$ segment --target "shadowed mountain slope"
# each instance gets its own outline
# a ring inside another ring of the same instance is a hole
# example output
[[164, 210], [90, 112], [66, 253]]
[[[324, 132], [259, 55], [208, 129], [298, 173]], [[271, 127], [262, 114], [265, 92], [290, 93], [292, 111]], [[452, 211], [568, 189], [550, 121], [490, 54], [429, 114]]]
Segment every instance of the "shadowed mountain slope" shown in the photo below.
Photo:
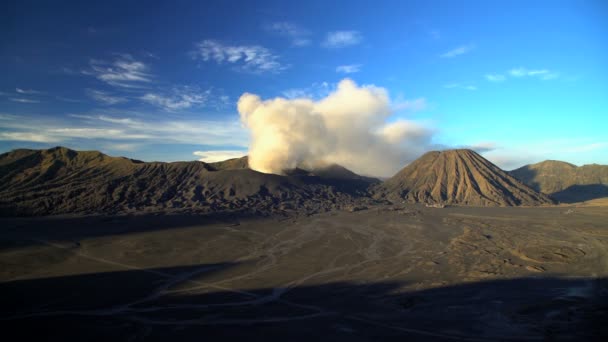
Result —
[[568, 203], [584, 201], [604, 197], [608, 197], [608, 165], [591, 164], [578, 167], [572, 164], [560, 161], [547, 160], [539, 163], [526, 165], [509, 173], [536, 190], [548, 194], [558, 201]]
[[413, 162], [381, 185], [376, 192], [376, 197], [384, 197], [393, 201], [398, 201], [486, 206], [539, 205], [553, 203], [546, 195], [537, 192], [525, 185], [473, 151], [464, 149], [429, 152]]
[[245, 211], [267, 213], [295, 209], [302, 213], [324, 211], [348, 205], [365, 196], [369, 182], [361, 179], [345, 179], [337, 180], [308, 174], [287, 176], [260, 173], [247, 168], [242, 168], [243, 160], [230, 161], [212, 164], [196, 161], [167, 163], [157, 162], [146, 163], [123, 158], [108, 156], [96, 151], [79, 152], [62, 147], [46, 150], [17, 150], [0, 155], [0, 214], [5, 215], [41, 215], [75, 213], [108, 213], [154, 211], [164, 210], [213, 212], [220, 211]]

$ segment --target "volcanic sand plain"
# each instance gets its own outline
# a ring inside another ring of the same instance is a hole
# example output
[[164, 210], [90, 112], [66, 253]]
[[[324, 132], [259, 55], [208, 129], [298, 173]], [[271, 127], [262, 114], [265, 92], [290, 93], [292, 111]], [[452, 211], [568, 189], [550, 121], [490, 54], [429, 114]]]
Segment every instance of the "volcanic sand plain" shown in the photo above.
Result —
[[4, 218], [0, 220], [0, 292], [3, 296], [0, 323], [5, 333], [16, 333], [24, 339], [39, 338], [46, 340], [270, 340], [293, 341], [325, 340], [340, 341], [411, 340], [492, 340], [599, 339], [607, 337], [608, 305], [608, 207], [604, 206], [502, 207], [460, 207], [430, 208], [420, 205], [376, 205], [360, 211], [334, 211], [308, 216], [272, 217], [171, 215], [73, 216], [34, 218]]

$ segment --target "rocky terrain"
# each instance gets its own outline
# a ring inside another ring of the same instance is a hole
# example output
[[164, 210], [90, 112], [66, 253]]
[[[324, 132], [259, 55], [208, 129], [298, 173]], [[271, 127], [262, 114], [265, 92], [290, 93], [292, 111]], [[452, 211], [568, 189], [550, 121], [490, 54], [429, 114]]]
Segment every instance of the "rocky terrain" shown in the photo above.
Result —
[[578, 167], [572, 164], [560, 161], [547, 160], [539, 163], [524, 166], [509, 173], [536, 190], [544, 193], [561, 202], [568, 203], [580, 202], [603, 197], [608, 197], [608, 166], [595, 164], [585, 165]]
[[541, 194], [522, 183], [473, 151], [464, 149], [454, 150], [429, 152], [407, 166], [391, 178], [382, 183], [376, 190], [375, 197], [386, 198], [392, 201], [404, 201], [412, 203], [428, 203], [455, 204], [479, 206], [500, 206], [552, 204], [553, 202], [548, 196]]
[[365, 197], [369, 185], [378, 180], [358, 176], [346, 169], [326, 168], [309, 171], [300, 170], [287, 176], [259, 173], [246, 167], [246, 158], [208, 164], [200, 161], [167, 163], [157, 162], [146, 163], [121, 157], [111, 157], [96, 151], [76, 151], [61, 147], [44, 150], [17, 150], [0, 155], [0, 212], [4, 215], [48, 215], [74, 213], [120, 213], [156, 211], [191, 212], [245, 211], [262, 214], [298, 212], [309, 213], [349, 207], [370, 200]]
[[249, 169], [247, 157], [211, 163], [197, 161], [165, 163], [161, 162], [144, 162], [121, 157], [111, 157], [97, 151], [75, 151], [62, 146], [45, 150], [19, 149], [0, 155], [0, 216], [15, 216], [71, 214], [101, 214], [162, 212], [191, 213], [243, 212], [260, 215], [306, 215], [338, 209], [349, 210], [386, 203], [423, 203], [436, 206], [455, 205], [480, 206], [533, 206], [554, 204], [555, 200], [566, 203], [580, 202], [608, 196], [608, 166], [596, 165], [575, 166], [564, 162], [548, 161], [505, 172], [473, 151], [464, 149], [428, 152], [385, 181], [359, 175], [339, 165], [331, 164], [308, 170], [302, 169], [285, 170], [284, 175], [265, 174]]

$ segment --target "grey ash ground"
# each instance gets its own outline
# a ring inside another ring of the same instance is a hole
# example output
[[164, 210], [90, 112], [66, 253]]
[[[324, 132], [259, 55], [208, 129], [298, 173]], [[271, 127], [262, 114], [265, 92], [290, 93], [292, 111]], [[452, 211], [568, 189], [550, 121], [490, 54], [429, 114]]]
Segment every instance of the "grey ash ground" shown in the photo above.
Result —
[[389, 340], [600, 340], [607, 337], [608, 212], [605, 206], [534, 207], [449, 207], [441, 209], [412, 204], [372, 206], [355, 212], [337, 210], [305, 217], [276, 218], [164, 215], [15, 218], [1, 218], [0, 287], [3, 302], [0, 319], [4, 333], [16, 333], [24, 339], [129, 341], [152, 340], [259, 340], [298, 341], [321, 340], [366, 341]]
[[526, 185], [471, 150], [429, 152], [385, 182], [358, 175], [336, 164], [312, 170], [290, 169], [282, 176], [249, 170], [246, 157], [218, 163], [188, 162], [148, 163], [59, 147], [46, 150], [17, 150], [0, 155], [0, 281], [2, 331], [29, 340], [164, 341], [168, 340], [353, 341], [401, 340], [607, 340], [608, 302], [608, 203], [601, 199], [578, 205], [555, 205], [554, 199], [532, 188], [547, 172], [535, 172]]

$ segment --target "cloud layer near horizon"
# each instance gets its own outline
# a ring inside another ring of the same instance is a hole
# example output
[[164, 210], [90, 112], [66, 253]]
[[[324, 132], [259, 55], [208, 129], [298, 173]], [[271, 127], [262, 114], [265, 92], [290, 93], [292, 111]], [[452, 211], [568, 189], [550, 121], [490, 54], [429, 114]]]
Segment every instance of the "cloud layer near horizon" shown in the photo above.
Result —
[[401, 120], [388, 123], [392, 112], [391, 102], [387, 91], [383, 88], [371, 85], [359, 86], [349, 78], [340, 82], [335, 91], [317, 101], [307, 98], [286, 99], [280, 97], [263, 101], [258, 95], [247, 93], [243, 94], [237, 103], [242, 123], [250, 130], [251, 136], [249, 159], [250, 167], [261, 172], [281, 174], [285, 171], [297, 167], [311, 167], [334, 162], [362, 174], [380, 176], [391, 175], [429, 147], [432, 133], [429, 129], [413, 121]]

